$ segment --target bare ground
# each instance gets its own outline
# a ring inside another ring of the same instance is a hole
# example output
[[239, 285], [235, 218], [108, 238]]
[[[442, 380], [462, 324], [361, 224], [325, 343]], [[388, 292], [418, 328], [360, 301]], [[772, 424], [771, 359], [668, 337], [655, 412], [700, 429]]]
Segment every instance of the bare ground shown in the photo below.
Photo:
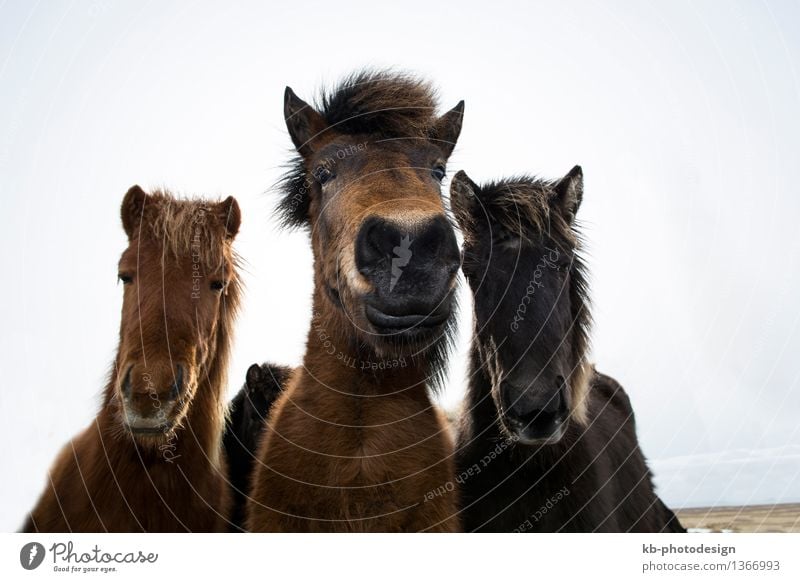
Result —
[[676, 512], [681, 522], [689, 530], [718, 532], [726, 531], [737, 532], [800, 532], [800, 503], [795, 504], [765, 505], [734, 507], [693, 508], [680, 510]]

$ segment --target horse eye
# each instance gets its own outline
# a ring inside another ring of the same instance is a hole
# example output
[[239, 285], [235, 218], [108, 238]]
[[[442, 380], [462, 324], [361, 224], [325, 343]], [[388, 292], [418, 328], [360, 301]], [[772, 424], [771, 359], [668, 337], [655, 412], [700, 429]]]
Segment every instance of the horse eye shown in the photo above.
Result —
[[319, 166], [313, 173], [318, 182], [323, 185], [336, 176], [334, 174], [331, 170], [324, 166]]
[[215, 280], [217, 281], [212, 281], [210, 285], [211, 290], [216, 291], [220, 291], [224, 288], [225, 284], [225, 282], [220, 280]]
[[133, 277], [129, 275], [120, 273], [118, 276], [119, 281], [126, 285], [132, 283], [133, 279]]
[[502, 243], [511, 240], [512, 236], [506, 229], [498, 227], [494, 229], [493, 235], [493, 239], [496, 244]]
[[437, 165], [432, 168], [431, 173], [432, 177], [439, 182], [443, 180], [446, 174], [446, 168], [442, 165]]

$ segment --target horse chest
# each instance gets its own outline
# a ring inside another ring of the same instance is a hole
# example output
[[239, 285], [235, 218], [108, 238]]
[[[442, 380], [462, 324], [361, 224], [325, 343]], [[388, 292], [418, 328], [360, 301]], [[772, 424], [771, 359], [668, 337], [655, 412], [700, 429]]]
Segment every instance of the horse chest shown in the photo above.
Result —
[[101, 525], [97, 530], [170, 532], [181, 531], [211, 531], [219, 529], [217, 523], [224, 511], [222, 500], [225, 485], [211, 467], [207, 467], [205, 463], [192, 462], [188, 463], [167, 462], [163, 460], [147, 462], [137, 456], [139, 463], [121, 462], [107, 470], [97, 472], [91, 482], [87, 483], [92, 509]]
[[427, 482], [425, 469], [447, 455], [439, 447], [440, 441], [435, 438], [424, 438], [435, 434], [435, 423], [430, 423], [425, 415], [406, 410], [405, 406], [394, 403], [394, 407], [365, 406], [337, 416], [334, 423], [317, 416], [312, 426], [308, 409], [285, 407], [274, 429], [285, 438], [271, 438], [266, 449], [265, 464], [275, 470], [264, 473], [266, 480], [263, 490], [265, 506], [278, 509], [285, 514], [304, 517], [287, 528], [305, 531], [409, 531], [409, 517], [431, 486]]
[[601, 477], [600, 469], [591, 460], [578, 453], [560, 452], [558, 454], [536, 455], [526, 458], [511, 455], [497, 461], [487, 470], [464, 482], [467, 505], [464, 511], [466, 528], [470, 531], [523, 532], [571, 532], [616, 531], [617, 521], [608, 502], [608, 494], [601, 486], [609, 481]]

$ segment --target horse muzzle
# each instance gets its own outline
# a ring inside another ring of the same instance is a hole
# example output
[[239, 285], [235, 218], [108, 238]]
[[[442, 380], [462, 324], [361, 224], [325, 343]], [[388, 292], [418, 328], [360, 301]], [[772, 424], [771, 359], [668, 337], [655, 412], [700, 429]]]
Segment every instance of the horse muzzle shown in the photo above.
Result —
[[520, 444], [531, 445], [556, 444], [566, 432], [569, 418], [568, 385], [559, 375], [549, 390], [535, 384], [526, 389], [520, 389], [508, 382], [502, 382], [500, 386], [502, 407], [501, 419], [504, 427]]
[[453, 229], [442, 214], [410, 223], [373, 216], [366, 219], [359, 230], [355, 246], [356, 268], [374, 290], [364, 298], [364, 316], [376, 334], [406, 340], [418, 339], [435, 333], [443, 327], [451, 316], [456, 274], [462, 260]]
[[175, 419], [180, 408], [182, 394], [185, 388], [184, 367], [180, 364], [175, 366], [173, 371], [171, 367], [151, 368], [144, 368], [135, 364], [129, 367], [120, 385], [120, 390], [124, 425], [135, 435], [155, 435], [167, 433], [174, 428]]

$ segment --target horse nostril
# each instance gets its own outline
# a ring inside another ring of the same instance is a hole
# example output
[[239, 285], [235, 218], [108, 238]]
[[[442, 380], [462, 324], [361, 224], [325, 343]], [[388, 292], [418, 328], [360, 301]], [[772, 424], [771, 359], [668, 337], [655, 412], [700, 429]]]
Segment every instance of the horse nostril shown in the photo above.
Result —
[[560, 424], [566, 415], [566, 403], [564, 391], [564, 376], [556, 376], [554, 390], [549, 391], [542, 389], [526, 393], [506, 383], [502, 386], [506, 402], [504, 407], [506, 418], [514, 428], [525, 429], [536, 432], [540, 430], [544, 432]]
[[539, 408], [525, 411], [521, 411], [514, 409], [508, 411], [507, 417], [513, 427], [533, 432], [540, 432], [543, 434], [548, 434], [553, 431], [556, 427], [562, 423], [564, 417], [559, 396], [555, 396], [556, 402], [551, 402], [556, 405], [553, 408], [549, 405], [545, 408]]
[[130, 397], [132, 389], [131, 386], [131, 375], [133, 366], [130, 366], [127, 370], [122, 383], [122, 394], [126, 397]]
[[181, 365], [177, 365], [177, 369], [176, 376], [175, 380], [171, 388], [170, 395], [170, 399], [177, 399], [183, 387], [183, 369]]
[[418, 241], [420, 249], [429, 249], [429, 259], [439, 262], [446, 270], [451, 275], [457, 272], [461, 264], [461, 251], [459, 247], [453, 230], [448, 221], [443, 217], [435, 217], [418, 236]]
[[392, 256], [395, 248], [401, 241], [402, 237], [400, 232], [396, 227], [386, 220], [374, 216], [366, 219], [359, 231], [356, 242], [356, 263], [358, 270], [365, 276], [382, 262]]

